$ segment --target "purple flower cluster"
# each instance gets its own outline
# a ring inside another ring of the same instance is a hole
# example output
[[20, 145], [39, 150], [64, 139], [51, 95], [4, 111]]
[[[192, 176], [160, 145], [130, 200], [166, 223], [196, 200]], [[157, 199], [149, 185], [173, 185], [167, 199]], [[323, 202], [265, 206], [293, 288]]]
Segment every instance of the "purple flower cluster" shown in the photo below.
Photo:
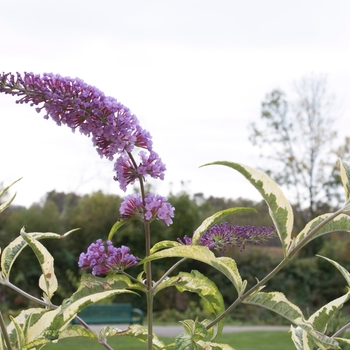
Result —
[[[227, 247], [233, 246], [240, 247], [240, 251], [244, 249], [246, 244], [260, 244], [265, 241], [276, 236], [276, 231], [275, 226], [267, 227], [241, 226], [233, 226], [228, 223], [211, 226], [209, 230], [204, 233], [200, 239], [199, 245], [205, 246], [210, 249], [217, 250], [223, 253]], [[192, 239], [186, 235], [182, 240], [178, 238], [179, 242], [185, 245], [189, 245], [192, 244]]]
[[120, 213], [123, 219], [134, 219], [145, 220], [150, 222], [156, 219], [164, 221], [168, 226], [173, 223], [171, 218], [175, 217], [174, 216], [174, 212], [175, 208], [171, 206], [171, 203], [166, 202], [166, 198], [161, 196], [150, 193], [145, 196], [144, 202], [142, 201], [142, 197], [138, 194], [133, 194], [126, 196], [124, 200], [121, 204]]
[[[78, 78], [74, 79], [53, 74], [35, 75], [31, 73], [18, 74], [4, 73], [0, 75], [0, 92], [22, 97], [16, 103], [28, 103], [32, 106], [38, 106], [35, 111], [40, 112], [44, 109], [46, 113], [44, 119], [51, 117], [58, 125], [66, 125], [74, 131], [79, 127], [80, 132], [90, 137], [100, 156], [113, 161], [116, 154], [120, 156], [116, 161], [114, 167], [116, 173], [115, 180], [119, 181], [121, 189], [126, 190], [126, 186], [142, 176], [149, 175], [154, 178], [164, 179], [165, 166], [157, 154], [152, 149], [152, 143], [150, 134], [141, 128], [137, 117], [131, 113], [129, 109], [113, 98], [105, 96], [103, 92], [92, 86], [88, 85]], [[148, 150], [139, 153], [141, 161], [138, 165], [134, 160], [130, 161], [131, 153], [135, 146]]]
[[113, 246], [111, 241], [103, 242], [102, 239], [98, 239], [96, 243], [92, 243], [88, 248], [86, 253], [81, 253], [79, 259], [78, 264], [83, 270], [91, 268], [93, 275], [104, 275], [110, 272], [119, 272], [124, 270], [127, 268], [138, 264], [138, 258], [131, 254], [129, 254], [130, 250], [128, 247], [124, 246], [117, 248]]

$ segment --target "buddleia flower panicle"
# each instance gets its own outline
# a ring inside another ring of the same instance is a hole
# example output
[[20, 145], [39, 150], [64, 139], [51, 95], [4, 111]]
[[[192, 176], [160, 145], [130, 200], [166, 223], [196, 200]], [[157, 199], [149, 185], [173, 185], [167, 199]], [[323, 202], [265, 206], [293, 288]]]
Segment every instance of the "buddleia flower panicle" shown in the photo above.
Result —
[[[241, 252], [244, 249], [246, 244], [260, 244], [276, 236], [276, 230], [275, 226], [265, 227], [243, 226], [233, 226], [228, 223], [223, 224], [218, 224], [214, 225], [207, 231], [203, 234], [199, 241], [199, 245], [205, 246], [212, 250], [216, 250], [222, 253], [229, 247], [235, 246], [240, 248]], [[179, 238], [177, 239], [181, 244], [188, 245], [192, 245], [192, 239], [186, 235], [183, 240]]]
[[168, 227], [172, 223], [172, 219], [174, 215], [175, 208], [171, 204], [166, 201], [166, 198], [155, 194], [150, 193], [145, 196], [144, 202], [139, 194], [133, 194], [126, 196], [124, 200], [121, 204], [120, 211], [121, 216], [123, 220], [131, 219], [144, 220], [150, 222], [156, 219], [164, 221]]
[[[28, 103], [32, 106], [36, 106], [36, 112], [45, 111], [44, 119], [52, 118], [59, 125], [66, 125], [71, 128], [73, 132], [77, 129], [83, 134], [91, 137], [93, 144], [96, 148], [99, 155], [112, 161], [118, 155], [114, 168], [116, 172], [115, 180], [120, 181], [120, 188], [125, 191], [127, 185], [142, 177], [148, 176], [163, 180], [165, 167], [158, 155], [153, 150], [151, 136], [148, 131], [142, 129], [136, 116], [131, 113], [129, 109], [112, 97], [105, 96], [103, 92], [94, 87], [87, 84], [82, 79], [65, 77], [47, 72], [42, 76], [24, 72], [24, 75], [7, 73], [0, 74], [0, 92], [21, 97], [15, 102], [20, 103]], [[125, 160], [130, 156], [135, 147], [147, 150], [139, 154], [141, 161], [139, 166]]]
[[130, 249], [126, 246], [122, 246], [117, 248], [113, 246], [112, 241], [103, 242], [102, 239], [98, 239], [96, 242], [91, 244], [88, 248], [86, 253], [81, 253], [79, 259], [78, 264], [83, 270], [92, 268], [92, 275], [105, 275], [112, 271], [117, 273], [123, 271], [129, 267], [137, 265], [139, 259], [133, 255], [129, 253]]

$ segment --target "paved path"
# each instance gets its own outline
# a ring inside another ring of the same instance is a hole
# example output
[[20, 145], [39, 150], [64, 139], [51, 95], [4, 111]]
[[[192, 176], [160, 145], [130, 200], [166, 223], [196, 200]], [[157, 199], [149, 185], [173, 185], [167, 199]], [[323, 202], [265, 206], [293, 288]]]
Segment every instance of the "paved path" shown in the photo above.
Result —
[[[288, 326], [236, 326], [226, 325], [223, 330], [223, 333], [248, 332], [246, 331], [287, 331], [291, 328]], [[154, 328], [154, 332], [157, 336], [170, 337], [174, 337], [183, 332], [184, 330], [182, 326], [178, 325], [168, 325], [164, 326], [160, 325], [156, 325], [152, 328]], [[92, 325], [92, 329], [98, 330], [106, 325]], [[129, 325], [115, 325], [116, 328], [122, 329], [126, 329]]]

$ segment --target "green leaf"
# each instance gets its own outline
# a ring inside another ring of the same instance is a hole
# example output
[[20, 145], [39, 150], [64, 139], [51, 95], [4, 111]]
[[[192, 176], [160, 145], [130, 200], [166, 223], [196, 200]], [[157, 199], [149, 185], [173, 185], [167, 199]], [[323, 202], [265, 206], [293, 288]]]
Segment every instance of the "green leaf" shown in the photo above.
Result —
[[23, 227], [20, 233], [22, 237], [31, 248], [35, 254], [38, 260], [41, 267], [42, 273], [39, 280], [39, 286], [44, 292], [44, 299], [50, 303], [50, 301], [58, 287], [58, 284], [56, 276], [54, 272], [54, 260], [52, 256], [44, 246], [38, 241], [26, 233]]
[[[169, 287], [174, 286], [181, 292], [188, 291], [188, 292], [197, 293], [201, 297], [203, 304], [203, 308], [213, 314], [217, 317], [225, 311], [225, 307], [223, 298], [215, 283], [201, 273], [197, 271], [192, 271], [191, 273], [181, 272], [176, 276], [167, 279], [163, 281], [160, 285], [156, 287], [155, 292], [156, 293], [165, 288]], [[217, 328], [211, 339], [212, 340], [221, 334], [224, 323], [224, 319], [217, 324]]]
[[350, 162], [344, 161], [343, 162], [340, 158], [339, 160], [340, 167], [341, 179], [342, 183], [345, 191], [346, 201], [349, 201], [350, 197]]
[[270, 215], [273, 221], [282, 244], [283, 251], [285, 257], [291, 242], [291, 238], [294, 218], [292, 208], [290, 204], [279, 187], [277, 185], [269, 176], [262, 172], [245, 165], [237, 163], [221, 161], [209, 163], [202, 166], [213, 165], [223, 165], [236, 170], [242, 174], [260, 193], [266, 202], [269, 208]]
[[316, 255], [326, 260], [332, 264], [338, 269], [345, 279], [349, 287], [350, 287], [350, 273], [343, 267], [338, 263], [337, 262], [330, 259], [326, 257], [320, 255]]
[[113, 237], [117, 230], [124, 225], [127, 221], [128, 220], [118, 220], [112, 227], [108, 235], [108, 240], [112, 240]]
[[[0, 205], [0, 213], [4, 211], [7, 207], [8, 208], [16, 196], [16, 192], [11, 198], [11, 199]], [[16, 183], [22, 179], [20, 178], [12, 183], [8, 186], [1, 190], [0, 191], [0, 198], [8, 191], [10, 187], [11, 187]]]
[[[3, 251], [1, 258], [1, 267], [2, 271], [7, 278], [9, 278], [10, 271], [12, 266], [14, 262], [17, 257], [27, 244], [27, 242], [21, 237], [23, 236], [19, 236], [9, 244]], [[37, 232], [27, 233], [27, 235], [37, 240], [52, 238], [55, 239], [62, 239], [66, 237], [71, 233], [79, 229], [74, 229], [69, 231], [62, 235], [57, 234], [49, 232], [43, 233]]]
[[242, 282], [242, 280], [237, 267], [236, 262], [232, 259], [228, 257], [216, 257], [207, 247], [194, 245], [183, 245], [179, 243], [173, 242], [177, 244], [175, 247], [159, 251], [142, 260], [139, 264], [143, 264], [149, 261], [172, 257], [188, 258], [197, 260], [205, 263], [215, 268], [224, 274], [231, 282], [235, 287], [239, 295], [243, 294], [244, 290], [246, 286], [246, 282]]
[[238, 207], [236, 208], [232, 208], [226, 209], [216, 213], [203, 221], [201, 225], [194, 232], [192, 240], [193, 244], [198, 244], [201, 237], [209, 228], [215, 224], [224, 217], [225, 217], [234, 213], [240, 212], [243, 211], [257, 211], [253, 208], [248, 208]]
[[[340, 214], [323, 226], [312, 236], [310, 240], [305, 243], [305, 244], [316, 238], [331, 232], [342, 231], [350, 232], [350, 217], [344, 214]], [[305, 227], [293, 240], [293, 248], [302, 241], [315, 227], [321, 223], [326, 219], [332, 214], [327, 213], [319, 216], [309, 222]]]

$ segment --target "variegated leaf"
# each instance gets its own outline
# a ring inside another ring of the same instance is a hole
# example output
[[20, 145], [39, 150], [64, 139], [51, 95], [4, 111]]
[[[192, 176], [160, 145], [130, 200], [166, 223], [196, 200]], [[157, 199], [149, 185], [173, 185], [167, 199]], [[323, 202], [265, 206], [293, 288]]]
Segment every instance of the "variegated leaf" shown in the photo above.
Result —
[[[181, 292], [188, 292], [197, 293], [201, 297], [202, 301], [203, 308], [213, 314], [217, 317], [225, 311], [225, 307], [223, 298], [215, 283], [201, 273], [197, 271], [192, 271], [191, 273], [181, 272], [176, 276], [171, 277], [163, 281], [160, 285], [156, 287], [155, 292], [156, 293], [165, 288], [169, 287], [174, 286]], [[212, 334], [211, 341], [221, 334], [224, 323], [224, 319], [217, 324], [216, 332]]]
[[39, 280], [39, 286], [44, 292], [44, 299], [49, 303], [51, 299], [58, 287], [58, 284], [56, 276], [54, 272], [54, 260], [52, 256], [44, 246], [38, 241], [29, 235], [22, 228], [21, 235], [23, 238], [31, 248], [35, 254], [41, 267], [42, 273]]
[[[20, 236], [19, 236], [9, 244], [3, 251], [1, 258], [1, 267], [3, 274], [4, 272], [5, 277], [9, 278], [11, 268], [14, 262], [17, 257], [27, 244], [25, 240]], [[79, 229], [74, 229], [69, 231], [62, 235], [54, 233], [48, 232], [44, 233], [38, 232], [27, 233], [27, 235], [37, 240], [52, 238], [53, 239], [61, 239], [67, 237], [71, 233]]]
[[267, 293], [263, 292], [256, 292], [246, 298], [243, 302], [249, 304], [257, 305], [266, 308], [279, 314], [287, 319], [302, 329], [306, 333], [301, 333], [299, 332], [294, 335], [293, 341], [297, 341], [298, 344], [302, 343], [303, 349], [308, 349], [308, 345], [310, 347], [311, 340], [320, 347], [328, 346], [332, 346], [336, 348], [339, 344], [334, 339], [323, 334], [317, 331], [310, 321], [306, 321], [299, 307], [292, 303], [285, 297], [283, 293], [277, 292], [271, 292]]
[[326, 331], [328, 323], [337, 312], [343, 307], [344, 303], [348, 301], [350, 297], [350, 290], [346, 294], [328, 303], [322, 307], [309, 317], [308, 322], [312, 324], [316, 329], [318, 331], [322, 333]]
[[297, 350], [313, 350], [313, 347], [309, 347], [307, 339], [303, 338], [307, 336], [307, 332], [306, 332], [301, 328], [299, 326], [297, 327], [291, 326], [291, 337], [294, 344]]
[[[334, 218], [330, 221], [321, 227], [305, 244], [316, 238], [331, 232], [342, 231], [350, 232], [350, 217], [344, 214], [340, 214]], [[293, 243], [294, 247], [302, 241], [315, 227], [321, 223], [326, 219], [333, 214], [323, 214], [310, 221], [300, 233], [294, 238]]]
[[225, 275], [232, 283], [235, 287], [239, 295], [243, 293], [247, 282], [242, 282], [236, 263], [233, 259], [226, 257], [221, 257], [217, 258], [207, 247], [194, 245], [183, 245], [177, 242], [177, 246], [159, 251], [142, 260], [139, 264], [143, 264], [146, 262], [159, 259], [173, 257], [188, 258], [197, 260], [205, 263], [215, 268]]
[[266, 202], [269, 208], [270, 215], [273, 221], [282, 244], [283, 251], [285, 257], [291, 243], [292, 237], [291, 239], [294, 218], [292, 208], [290, 204], [277, 184], [268, 176], [262, 172], [245, 165], [237, 163], [223, 161], [219, 161], [203, 165], [203, 166], [212, 165], [223, 165], [229, 167], [238, 171], [258, 190]]

